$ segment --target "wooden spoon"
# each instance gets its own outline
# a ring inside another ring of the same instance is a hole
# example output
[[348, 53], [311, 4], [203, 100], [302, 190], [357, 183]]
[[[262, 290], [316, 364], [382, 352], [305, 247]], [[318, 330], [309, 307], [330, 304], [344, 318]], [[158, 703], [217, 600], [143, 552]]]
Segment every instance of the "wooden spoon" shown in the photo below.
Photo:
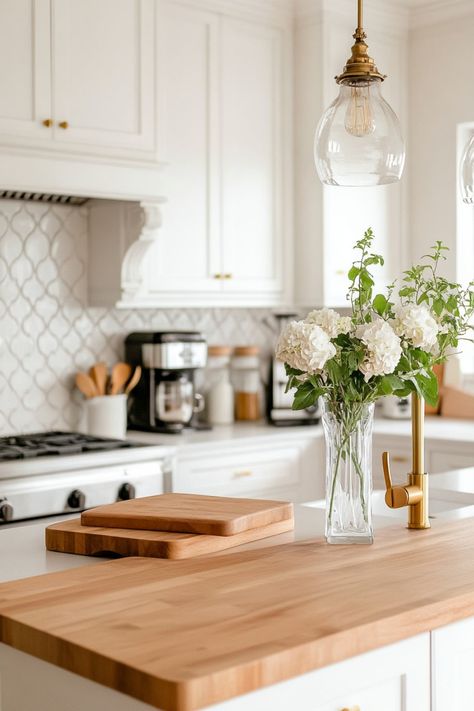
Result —
[[87, 374], [82, 372], [78, 372], [75, 379], [75, 383], [77, 387], [84, 395], [88, 399], [98, 396], [99, 394], [97, 387], [95, 383], [91, 377]]
[[108, 370], [106, 364], [103, 362], [98, 362], [91, 367], [89, 371], [89, 375], [95, 383], [98, 391], [99, 395], [102, 396], [106, 394], [106, 390], [108, 374]]
[[114, 395], [118, 394], [123, 391], [125, 385], [129, 379], [132, 373], [132, 369], [130, 365], [126, 363], [119, 362], [112, 368], [109, 391], [109, 395]]
[[125, 389], [125, 394], [128, 394], [135, 388], [139, 381], [141, 377], [142, 370], [140, 365], [138, 365], [135, 369]]

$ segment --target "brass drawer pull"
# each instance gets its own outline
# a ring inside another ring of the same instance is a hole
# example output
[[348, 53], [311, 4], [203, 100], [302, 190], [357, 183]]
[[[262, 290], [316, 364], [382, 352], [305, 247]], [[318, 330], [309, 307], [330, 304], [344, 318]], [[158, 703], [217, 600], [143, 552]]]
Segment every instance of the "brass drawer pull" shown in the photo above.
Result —
[[238, 478], [242, 478], [252, 476], [252, 471], [250, 470], [241, 470], [243, 471], [238, 471], [234, 473], [233, 478], [237, 479]]
[[231, 273], [227, 273], [223, 275], [223, 278], [227, 280], [229, 280], [233, 278]]
[[48, 128], [52, 126], [52, 119], [48, 118], [42, 121], [42, 125]]
[[216, 273], [213, 278], [219, 280], [224, 278], [222, 274], [220, 273]]
[[62, 121], [58, 123], [58, 124], [60, 128], [66, 130], [69, 126], [68, 122], [66, 121]]

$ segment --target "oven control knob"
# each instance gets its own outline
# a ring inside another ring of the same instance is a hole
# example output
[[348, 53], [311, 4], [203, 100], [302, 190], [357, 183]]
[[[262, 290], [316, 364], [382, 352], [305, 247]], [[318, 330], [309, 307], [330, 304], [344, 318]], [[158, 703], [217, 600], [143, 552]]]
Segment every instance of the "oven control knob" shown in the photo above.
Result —
[[0, 521], [7, 522], [13, 520], [13, 512], [14, 514], [13, 508], [11, 504], [4, 500], [0, 502]]
[[86, 498], [84, 493], [77, 489], [71, 492], [68, 497], [67, 502], [68, 507], [74, 509], [85, 509], [85, 504]]
[[126, 482], [120, 486], [118, 493], [118, 497], [117, 497], [119, 501], [123, 501], [127, 500], [134, 499], [136, 495], [135, 487], [133, 484]]

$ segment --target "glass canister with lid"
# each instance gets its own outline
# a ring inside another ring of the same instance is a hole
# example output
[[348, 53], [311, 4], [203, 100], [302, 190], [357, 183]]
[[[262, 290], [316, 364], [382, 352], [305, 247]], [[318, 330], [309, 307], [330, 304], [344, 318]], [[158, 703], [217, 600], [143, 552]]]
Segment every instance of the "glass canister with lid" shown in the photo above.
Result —
[[234, 349], [232, 360], [232, 380], [234, 385], [235, 395], [235, 416], [236, 420], [247, 421], [254, 421], [260, 419], [261, 414], [260, 401], [260, 349], [256, 346], [239, 346]]
[[206, 373], [207, 384], [206, 409], [208, 422], [212, 425], [218, 425], [231, 424], [234, 420], [234, 390], [230, 380], [230, 374], [229, 369], [232, 350], [229, 346], [220, 346], [209, 346], [208, 351], [208, 365]]

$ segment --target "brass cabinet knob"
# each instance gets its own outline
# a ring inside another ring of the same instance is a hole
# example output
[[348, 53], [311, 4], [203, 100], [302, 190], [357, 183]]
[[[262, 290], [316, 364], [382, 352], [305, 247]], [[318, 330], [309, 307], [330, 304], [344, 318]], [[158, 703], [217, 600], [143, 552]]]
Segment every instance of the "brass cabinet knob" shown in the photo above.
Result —
[[223, 276], [224, 279], [228, 280], [232, 279], [232, 274], [230, 273], [225, 273]]
[[62, 121], [58, 123], [58, 125], [60, 128], [65, 130], [66, 129], [70, 126], [69, 125], [67, 121]]
[[42, 121], [42, 125], [48, 128], [52, 126], [52, 119], [48, 118]]
[[218, 280], [223, 279], [223, 275], [220, 273], [216, 273], [213, 278]]

